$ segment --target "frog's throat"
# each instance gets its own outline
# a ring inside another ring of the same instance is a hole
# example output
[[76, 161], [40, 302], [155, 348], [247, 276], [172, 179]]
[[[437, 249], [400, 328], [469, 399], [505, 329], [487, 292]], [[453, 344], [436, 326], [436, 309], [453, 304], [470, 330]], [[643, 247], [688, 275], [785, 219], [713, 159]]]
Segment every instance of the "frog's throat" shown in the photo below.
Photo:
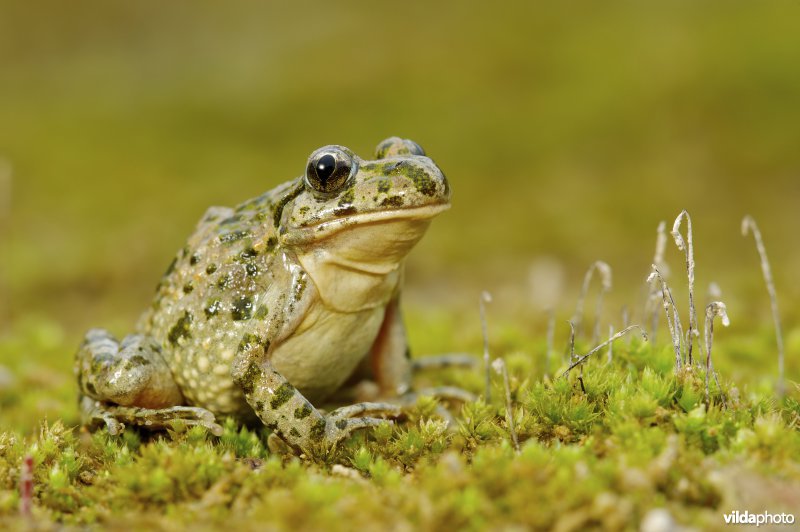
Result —
[[444, 203], [412, 208], [360, 213], [327, 221], [301, 228], [290, 228], [281, 236], [282, 244], [292, 246], [299, 246], [320, 241], [346, 229], [362, 225], [403, 220], [423, 220], [432, 218], [450, 208], [450, 203]]

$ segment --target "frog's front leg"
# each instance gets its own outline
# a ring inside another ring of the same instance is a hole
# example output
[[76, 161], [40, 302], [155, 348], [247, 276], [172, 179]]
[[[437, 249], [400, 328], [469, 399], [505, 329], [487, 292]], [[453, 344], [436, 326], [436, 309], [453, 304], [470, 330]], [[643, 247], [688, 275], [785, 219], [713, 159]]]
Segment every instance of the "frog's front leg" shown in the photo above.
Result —
[[87, 425], [105, 424], [111, 434], [118, 434], [128, 424], [154, 429], [171, 427], [177, 421], [190, 425], [200, 425], [209, 429], [212, 433], [221, 434], [221, 427], [214, 422], [214, 415], [207, 410], [196, 407], [182, 406], [184, 399], [161, 355], [160, 347], [155, 341], [145, 335], [129, 335], [120, 343], [107, 331], [100, 329], [92, 329], [87, 334], [76, 355], [75, 370], [81, 392], [80, 402], [83, 423]]
[[325, 415], [318, 410], [278, 372], [274, 369], [269, 361], [261, 359], [257, 350], [239, 352], [233, 366], [232, 375], [235, 382], [241, 387], [248, 403], [266, 426], [275, 431], [290, 445], [307, 453], [319, 448], [330, 449], [355, 430], [378, 425], [387, 420], [377, 417], [355, 417], [366, 415], [379, 415], [398, 416], [401, 408], [388, 403], [360, 403], [344, 407]]

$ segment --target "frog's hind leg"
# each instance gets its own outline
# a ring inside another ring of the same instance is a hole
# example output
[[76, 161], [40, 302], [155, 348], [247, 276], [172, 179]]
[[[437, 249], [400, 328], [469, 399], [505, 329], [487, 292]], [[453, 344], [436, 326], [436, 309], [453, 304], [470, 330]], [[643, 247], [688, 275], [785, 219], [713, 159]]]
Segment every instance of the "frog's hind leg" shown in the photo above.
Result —
[[91, 329], [87, 334], [76, 355], [75, 370], [81, 392], [81, 411], [84, 424], [91, 425], [105, 424], [111, 434], [117, 434], [123, 430], [126, 423], [153, 429], [171, 427], [174, 422], [179, 421], [186, 425], [202, 425], [215, 434], [221, 433], [221, 427], [214, 422], [214, 414], [202, 408], [182, 406], [184, 399], [166, 363], [162, 358], [159, 344], [145, 335], [129, 335], [120, 343], [107, 331], [100, 329]]
[[111, 435], [118, 435], [124, 430], [125, 424], [139, 426], [149, 429], [160, 429], [175, 428], [176, 424], [182, 423], [187, 426], [199, 425], [204, 427], [217, 436], [222, 435], [222, 427], [215, 422], [215, 417], [213, 413], [203, 408], [186, 406], [176, 406], [160, 409], [153, 409], [131, 406], [121, 406], [95, 400], [87, 396], [82, 396], [80, 405], [83, 423], [89, 426], [105, 425]]

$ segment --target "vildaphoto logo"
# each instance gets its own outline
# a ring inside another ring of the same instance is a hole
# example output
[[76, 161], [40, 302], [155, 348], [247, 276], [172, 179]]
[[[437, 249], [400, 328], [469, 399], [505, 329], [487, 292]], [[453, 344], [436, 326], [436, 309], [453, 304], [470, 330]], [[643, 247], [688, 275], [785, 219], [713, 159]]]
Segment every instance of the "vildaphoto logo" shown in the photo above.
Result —
[[725, 524], [745, 524], [757, 526], [771, 524], [785, 524], [789, 525], [795, 523], [795, 516], [790, 513], [770, 513], [766, 511], [759, 513], [752, 513], [748, 511], [742, 511], [735, 510], [727, 514], [723, 514]]

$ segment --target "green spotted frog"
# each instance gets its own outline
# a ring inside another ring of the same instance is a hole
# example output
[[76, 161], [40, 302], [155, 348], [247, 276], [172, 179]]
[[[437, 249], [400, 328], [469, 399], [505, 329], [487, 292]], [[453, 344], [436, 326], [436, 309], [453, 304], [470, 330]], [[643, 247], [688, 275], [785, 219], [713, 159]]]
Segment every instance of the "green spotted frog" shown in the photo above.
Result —
[[330, 144], [311, 153], [304, 174], [234, 208], [210, 207], [162, 277], [151, 307], [142, 315], [136, 332], [119, 341], [104, 329], [90, 329], [77, 353], [75, 366], [85, 424], [106, 425], [111, 433], [119, 433], [128, 424], [154, 428], [168, 427], [177, 420], [189, 425], [202, 425], [219, 434], [218, 415], [262, 421], [292, 447], [306, 452], [320, 445], [331, 447], [356, 429], [373, 426], [399, 411], [391, 402], [361, 402], [325, 414], [314, 406], [349, 384], [365, 379], [378, 385], [380, 397], [396, 397], [408, 392], [410, 375], [406, 336], [399, 308], [404, 259], [426, 230], [433, 217], [449, 208], [450, 188], [443, 173], [415, 142], [393, 137], [378, 144], [374, 161], [362, 160], [346, 147]]

